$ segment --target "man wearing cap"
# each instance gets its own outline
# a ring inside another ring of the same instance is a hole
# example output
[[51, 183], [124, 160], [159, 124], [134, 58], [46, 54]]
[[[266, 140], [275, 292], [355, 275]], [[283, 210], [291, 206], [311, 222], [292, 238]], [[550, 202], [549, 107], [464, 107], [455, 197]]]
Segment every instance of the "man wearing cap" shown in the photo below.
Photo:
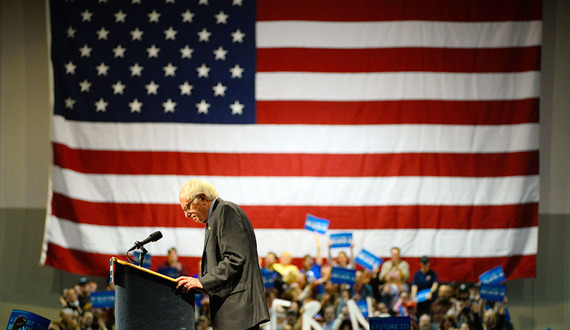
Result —
[[429, 289], [429, 292], [426, 297], [426, 301], [418, 302], [416, 315], [419, 317], [424, 314], [430, 314], [430, 306], [432, 301], [433, 295], [438, 289], [438, 279], [437, 275], [430, 267], [430, 259], [426, 256], [422, 256], [420, 259], [420, 269], [415, 273], [413, 278], [411, 292], [412, 296], [412, 300], [417, 302], [418, 298], [417, 296], [420, 291]]

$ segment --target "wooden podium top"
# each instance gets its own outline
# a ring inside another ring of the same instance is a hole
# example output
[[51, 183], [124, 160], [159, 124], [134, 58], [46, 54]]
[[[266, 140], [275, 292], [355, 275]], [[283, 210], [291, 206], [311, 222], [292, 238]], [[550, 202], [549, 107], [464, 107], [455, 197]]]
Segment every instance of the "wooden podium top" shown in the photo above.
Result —
[[[171, 282], [173, 286], [176, 286], [177, 284], [176, 280], [173, 278], [156, 272], [151, 270], [116, 258], [117, 257], [112, 257], [111, 260], [110, 279], [110, 283], [115, 283], [114, 279], [115, 269], [115, 265], [117, 264], [144, 272]], [[196, 288], [191, 290], [200, 293], [207, 294], [205, 290]]]
[[130, 263], [116, 258], [117, 257], [112, 257], [111, 260], [111, 283], [114, 283], [114, 268], [116, 263], [120, 264], [124, 266], [133, 268], [162, 278], [171, 282], [176, 283], [175, 279], [172, 278], [145, 268]]

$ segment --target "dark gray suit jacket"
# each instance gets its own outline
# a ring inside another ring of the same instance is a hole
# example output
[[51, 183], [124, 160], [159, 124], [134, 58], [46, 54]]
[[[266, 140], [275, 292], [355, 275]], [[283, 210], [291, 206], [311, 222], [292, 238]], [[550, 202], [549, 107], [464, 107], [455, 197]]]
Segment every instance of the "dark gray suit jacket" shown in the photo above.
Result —
[[202, 267], [200, 281], [210, 297], [210, 312], [213, 329], [246, 329], [269, 320], [269, 312], [265, 297], [265, 293], [258, 260], [257, 245], [255, 235], [250, 220], [242, 209], [235, 204], [218, 198], [214, 202], [213, 209], [207, 223], [202, 260]]

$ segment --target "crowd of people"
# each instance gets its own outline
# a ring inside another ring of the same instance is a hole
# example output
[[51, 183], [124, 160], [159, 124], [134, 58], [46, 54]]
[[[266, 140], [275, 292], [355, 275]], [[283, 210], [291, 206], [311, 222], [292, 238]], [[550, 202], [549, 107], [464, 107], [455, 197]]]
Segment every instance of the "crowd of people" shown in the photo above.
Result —
[[[316, 322], [324, 329], [352, 329], [349, 300], [368, 307], [365, 314], [369, 317], [410, 316], [412, 328], [424, 330], [449, 329], [512, 329], [506, 310], [506, 302], [492, 302], [480, 298], [477, 283], [440, 283], [428, 257], [421, 257], [419, 270], [411, 275], [409, 264], [400, 257], [400, 250], [396, 246], [390, 250], [391, 258], [384, 261], [379, 269], [371, 271], [355, 266], [354, 256], [341, 251], [335, 258], [331, 258], [331, 248], [326, 262], [321, 255], [320, 246], [317, 239], [317, 257], [306, 255], [300, 268], [293, 264], [291, 254], [283, 251], [279, 256], [271, 252], [259, 260], [265, 287], [268, 307], [272, 312], [272, 320], [264, 325], [261, 329], [301, 329], [304, 322]], [[49, 329], [114, 329], [113, 308], [93, 308], [89, 298], [91, 293], [97, 291], [97, 282], [82, 277], [78, 284], [62, 292], [60, 319], [53, 322]], [[186, 267], [179, 262], [176, 248], [168, 250], [168, 260], [156, 270], [173, 278], [187, 273]], [[196, 329], [210, 329], [209, 308], [209, 299], [208, 295], [196, 294]], [[356, 270], [356, 277], [353, 285], [334, 283], [331, 279], [331, 269], [337, 267]], [[306, 311], [310, 311], [310, 319], [306, 319]], [[110, 284], [105, 290], [114, 290]]]
[[[82, 277], [76, 285], [71, 288], [65, 288], [60, 297], [60, 302], [61, 306], [59, 319], [52, 321], [49, 327], [50, 330], [93, 330], [97, 329], [102, 330], [113, 329], [115, 322], [113, 308], [94, 308], [90, 298], [92, 293], [98, 291], [98, 286], [96, 281]], [[110, 291], [114, 291], [114, 286], [110, 284], [104, 289]]]
[[[286, 308], [281, 308], [277, 322], [277, 329], [302, 329], [304, 309], [308, 303], [319, 302], [319, 310], [313, 317], [323, 329], [352, 329], [348, 304], [349, 300], [365, 302], [367, 317], [409, 316], [412, 328], [425, 330], [432, 329], [511, 329], [512, 327], [505, 312], [506, 299], [501, 302], [487, 301], [480, 298], [477, 283], [439, 283], [437, 274], [431, 267], [429, 258], [425, 256], [420, 259], [420, 268], [411, 278], [409, 264], [400, 258], [400, 249], [395, 247], [390, 250], [391, 258], [382, 263], [381, 267], [372, 271], [365, 269], [357, 270], [354, 285], [336, 284], [329, 279], [332, 267], [355, 269], [354, 258], [349, 258], [346, 253], [340, 252], [335, 260], [329, 256], [326, 265], [318, 254], [316, 260], [310, 256], [304, 256], [302, 267], [298, 268], [290, 262], [290, 255], [284, 251], [278, 259], [276, 253], [269, 253], [261, 264], [267, 292], [267, 300], [270, 307], [274, 301], [284, 300], [292, 303]], [[417, 294], [421, 292], [422, 298]]]

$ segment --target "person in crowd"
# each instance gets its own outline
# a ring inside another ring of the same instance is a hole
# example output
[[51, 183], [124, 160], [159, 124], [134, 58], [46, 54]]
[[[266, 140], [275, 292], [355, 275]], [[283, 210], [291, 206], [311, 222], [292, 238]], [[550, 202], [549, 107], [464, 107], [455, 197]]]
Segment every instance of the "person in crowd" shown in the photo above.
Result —
[[389, 317], [393, 316], [391, 315], [387, 306], [385, 302], [379, 301], [381, 302], [377, 302], [374, 311], [373, 316], [376, 317]]
[[274, 269], [274, 265], [277, 260], [277, 255], [273, 252], [269, 252], [264, 259], [263, 266], [261, 269], [261, 273], [266, 290], [271, 290], [275, 288], [277, 296], [281, 295], [283, 291], [283, 282], [282, 275]]
[[163, 263], [157, 268], [157, 272], [164, 275], [174, 278], [181, 276], [188, 276], [188, 272], [186, 267], [178, 259], [178, 255], [176, 247], [171, 247], [167, 252], [167, 260]]
[[408, 312], [408, 307], [411, 307], [413, 302], [410, 298], [410, 294], [406, 291], [401, 291], [398, 299], [392, 308], [392, 314], [395, 316], [411, 316]]
[[391, 258], [383, 263], [378, 277], [381, 281], [385, 281], [387, 274], [397, 269], [402, 277], [400, 282], [405, 282], [408, 280], [410, 273], [409, 268], [409, 264], [405, 261], [401, 259], [400, 253], [400, 249], [398, 247], [394, 247], [390, 249]]
[[368, 275], [370, 274], [367, 270], [362, 271], [356, 271], [355, 283], [352, 287], [352, 296], [355, 301], [362, 300], [366, 300], [368, 297], [373, 298], [373, 291], [372, 287], [368, 283], [370, 279]]
[[90, 309], [90, 296], [93, 289], [93, 287], [96, 291], [96, 284], [95, 282], [95, 287], [87, 277], [82, 277], [79, 281], [78, 286], [79, 284], [78, 298], [80, 306], [83, 310], [87, 310]]
[[335, 307], [332, 305], [326, 305], [323, 311], [323, 319], [322, 326], [324, 330], [334, 330], [333, 324], [336, 319], [336, 314]]
[[299, 314], [297, 310], [292, 309], [288, 309], [286, 312], [286, 322], [284, 326], [283, 327], [284, 330], [287, 329], [295, 329], [296, 326], [299, 320]]
[[471, 326], [474, 326], [475, 317], [473, 313], [474, 307], [473, 302], [470, 298], [470, 286], [466, 283], [460, 283], [457, 288], [455, 297], [452, 300], [453, 304], [451, 308], [447, 311], [446, 315], [452, 316], [456, 320], [458, 325], [465, 323]]
[[383, 286], [382, 298], [386, 303], [389, 309], [392, 313], [394, 306], [398, 300], [402, 292], [409, 292], [409, 288], [408, 284], [402, 281], [403, 276], [398, 268], [393, 268], [389, 273], [385, 275], [385, 282]]
[[442, 330], [451, 330], [456, 329], [457, 323], [453, 316], [448, 315], [444, 315], [440, 323], [439, 329]]
[[181, 188], [179, 198], [180, 205], [185, 216], [206, 227], [204, 250], [202, 257], [201, 275], [199, 279], [187, 276], [181, 276], [176, 279], [178, 283], [178, 289], [186, 293], [193, 289], [203, 290], [209, 295], [210, 320], [214, 329], [259, 329], [259, 325], [269, 320], [269, 311], [266, 303], [264, 286], [258, 262], [257, 245], [254, 230], [246, 213], [236, 204], [219, 198], [215, 187], [206, 181], [193, 179], [186, 182]]
[[[411, 297], [413, 301], [417, 302], [417, 316], [430, 313], [430, 307], [438, 287], [438, 277], [435, 271], [432, 270], [430, 266], [430, 259], [426, 256], [422, 256], [419, 261], [420, 268], [414, 275], [411, 288]], [[430, 289], [426, 296], [426, 301], [418, 302], [417, 296], [418, 292]]]
[[418, 327], [419, 325], [419, 330], [431, 330], [433, 329], [430, 315], [428, 314], [422, 314], [419, 318]]
[[331, 248], [331, 244], [329, 241], [328, 256], [328, 264], [332, 266], [333, 267], [337, 267], [349, 269], [354, 269], [355, 267], [354, 250], [354, 246], [355, 245], [351, 244], [350, 249], [350, 259], [347, 255], [345, 251], [340, 251], [336, 260], [332, 260]]
[[432, 324], [441, 324], [445, 315], [448, 311], [453, 305], [452, 299], [454, 291], [450, 285], [446, 284], [443, 284], [439, 286], [437, 299], [432, 303], [430, 310], [430, 315], [432, 319]]
[[323, 264], [323, 259], [321, 253], [321, 246], [319, 236], [319, 234], [315, 233], [316, 244], [317, 252], [316, 258], [314, 258], [308, 254], [303, 257], [303, 263], [302, 268], [300, 271], [305, 274], [309, 283], [311, 283], [322, 278], [321, 272], [321, 268]]
[[300, 270], [297, 266], [292, 264], [292, 257], [289, 252], [285, 251], [286, 252], [282, 252], [279, 258], [279, 262], [273, 265], [274, 270], [280, 273], [282, 277], [284, 282], [291, 284], [297, 281], [298, 274], [300, 274]]
[[84, 311], [80, 304], [77, 291], [73, 288], [67, 289], [67, 288], [63, 290], [63, 294], [60, 299], [61, 305], [62, 308], [66, 308], [71, 310], [77, 315], [82, 315]]

